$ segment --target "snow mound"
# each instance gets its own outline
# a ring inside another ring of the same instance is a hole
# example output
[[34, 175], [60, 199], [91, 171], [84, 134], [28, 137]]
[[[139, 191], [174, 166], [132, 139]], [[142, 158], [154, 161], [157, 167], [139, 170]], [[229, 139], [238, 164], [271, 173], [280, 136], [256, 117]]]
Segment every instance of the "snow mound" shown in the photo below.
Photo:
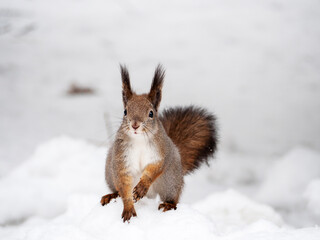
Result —
[[284, 225], [282, 218], [270, 207], [266, 205], [259, 204], [251, 200], [245, 196], [233, 190], [227, 190], [229, 191], [213, 194], [202, 201], [197, 203], [193, 205], [195, 209], [199, 210], [202, 213], [207, 215], [216, 223], [219, 230], [223, 232], [232, 232], [236, 230], [239, 230], [245, 226], [249, 225], [260, 220], [265, 220], [282, 227], [283, 223]]
[[320, 179], [317, 179], [312, 181], [309, 183], [306, 190], [303, 195], [307, 203], [307, 207], [310, 212], [313, 213], [313, 214], [317, 220], [317, 221], [320, 225]]
[[298, 148], [291, 151], [273, 165], [270, 170], [260, 189], [258, 196], [263, 201], [278, 207], [286, 208], [295, 206], [301, 202], [301, 195], [306, 189], [309, 183], [320, 176], [320, 154], [311, 150], [303, 148]]
[[59, 137], [41, 145], [37, 148], [33, 156], [0, 181], [0, 201], [3, 207], [0, 207], [0, 224], [11, 224], [20, 222], [31, 216], [49, 217], [53, 217], [65, 211], [68, 197], [70, 194], [81, 193], [101, 193], [105, 189], [104, 176], [104, 169], [106, 149], [93, 146], [81, 140], [76, 140], [66, 137]]
[[[142, 240], [147, 239], [217, 239], [244, 239], [248, 240], [255, 239], [271, 239], [275, 240], [304, 239], [312, 240], [320, 238], [320, 230], [316, 228], [306, 228], [297, 230], [278, 226], [272, 222], [278, 218], [275, 218], [271, 221], [263, 220], [265, 213], [260, 217], [256, 215], [256, 220], [250, 219], [251, 224], [245, 225], [249, 221], [240, 218], [236, 221], [244, 227], [228, 232], [220, 231], [218, 225], [233, 225], [234, 218], [231, 205], [229, 205], [230, 209], [226, 205], [222, 204], [224, 211], [220, 213], [220, 219], [214, 220], [211, 216], [201, 212], [194, 207], [187, 204], [179, 204], [177, 210], [164, 213], [157, 210], [158, 201], [150, 199], [144, 199], [136, 204], [137, 217], [130, 220], [130, 223], [123, 223], [120, 217], [123, 205], [119, 200], [103, 207], [99, 205], [97, 196], [93, 195], [74, 195], [69, 198], [66, 212], [55, 218], [50, 220], [45, 220], [37, 218], [31, 218], [20, 226], [15, 228], [5, 227], [0, 228], [0, 239], [44, 240], [77, 239], [96, 240], [101, 239], [138, 239]], [[217, 194], [229, 202], [242, 202], [244, 197], [233, 191], [228, 191]], [[212, 195], [205, 201], [201, 204], [204, 208], [205, 202], [208, 209], [212, 209], [211, 203], [208, 199], [214, 199], [215, 195]]]
[[[104, 182], [104, 166], [106, 149], [94, 146], [84, 141], [65, 137], [59, 137], [41, 145], [32, 157], [9, 175], [0, 180], [0, 218], [1, 222], [0, 231], [0, 239], [31, 240], [45, 240], [84, 239], [88, 240], [107, 239], [197, 239], [274, 239], [278, 240], [297, 239], [320, 239], [320, 230], [316, 228], [294, 229], [288, 228], [279, 215], [271, 207], [257, 203], [245, 196], [233, 190], [212, 193], [206, 198], [193, 204], [179, 203], [176, 211], [161, 212], [157, 210], [159, 199], [143, 199], [134, 205], [138, 216], [131, 219], [129, 223], [123, 223], [121, 217], [123, 206], [122, 201], [118, 199], [103, 207], [99, 203], [100, 197], [108, 191]], [[306, 197], [314, 198], [306, 193]]]

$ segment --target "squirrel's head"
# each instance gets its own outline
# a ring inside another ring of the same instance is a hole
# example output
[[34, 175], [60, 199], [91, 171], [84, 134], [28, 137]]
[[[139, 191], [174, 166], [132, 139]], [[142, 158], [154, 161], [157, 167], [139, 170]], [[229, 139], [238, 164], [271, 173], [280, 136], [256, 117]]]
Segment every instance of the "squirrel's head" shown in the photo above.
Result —
[[141, 135], [145, 134], [149, 135], [153, 135], [157, 129], [158, 111], [162, 95], [162, 89], [165, 72], [160, 64], [158, 65], [155, 71], [153, 79], [149, 93], [139, 95], [133, 92], [130, 83], [130, 79], [128, 71], [125, 66], [120, 65], [122, 80], [122, 93], [124, 108], [124, 114], [123, 123], [128, 133], [134, 135], [136, 134]]

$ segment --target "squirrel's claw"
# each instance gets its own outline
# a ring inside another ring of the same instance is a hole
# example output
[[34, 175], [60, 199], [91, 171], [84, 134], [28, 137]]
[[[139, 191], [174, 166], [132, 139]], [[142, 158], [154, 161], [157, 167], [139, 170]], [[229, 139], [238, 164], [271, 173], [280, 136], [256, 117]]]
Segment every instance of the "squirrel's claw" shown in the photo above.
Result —
[[106, 205], [107, 204], [113, 199], [117, 198], [119, 196], [118, 192], [116, 192], [114, 193], [105, 195], [102, 197], [100, 202], [102, 206]]
[[129, 219], [130, 220], [132, 216], [135, 217], [138, 215], [136, 213], [134, 207], [133, 207], [129, 209], [124, 209], [122, 215], [123, 222], [128, 221], [129, 223]]
[[141, 180], [134, 188], [133, 191], [133, 200], [136, 202], [143, 198], [146, 194], [148, 191], [148, 187], [146, 186], [145, 185]]

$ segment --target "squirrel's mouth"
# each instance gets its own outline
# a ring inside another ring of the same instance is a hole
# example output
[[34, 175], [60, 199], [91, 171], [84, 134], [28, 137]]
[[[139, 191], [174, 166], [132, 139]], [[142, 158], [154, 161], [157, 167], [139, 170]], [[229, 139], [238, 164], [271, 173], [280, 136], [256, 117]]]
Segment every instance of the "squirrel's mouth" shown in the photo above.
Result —
[[145, 131], [143, 127], [141, 126], [137, 127], [139, 128], [134, 128], [131, 126], [129, 126], [128, 133], [129, 134], [134, 136], [139, 135], [143, 135]]
[[142, 133], [144, 132], [139, 129], [135, 130], [131, 129], [129, 132], [131, 133], [129, 134], [135, 135], [139, 135], [144, 134]]

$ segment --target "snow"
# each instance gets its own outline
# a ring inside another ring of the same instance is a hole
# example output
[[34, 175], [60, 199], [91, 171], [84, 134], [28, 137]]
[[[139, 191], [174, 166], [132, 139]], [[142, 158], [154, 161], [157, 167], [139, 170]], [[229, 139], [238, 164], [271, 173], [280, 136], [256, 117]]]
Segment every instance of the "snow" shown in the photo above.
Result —
[[304, 199], [307, 204], [307, 211], [313, 215], [315, 219], [314, 221], [319, 223], [320, 221], [320, 204], [319, 206], [320, 200], [320, 179], [315, 179], [308, 184], [306, 189], [303, 194]]
[[[0, 208], [0, 224], [17, 223], [25, 220], [33, 216], [48, 218], [57, 216], [65, 211], [69, 195], [80, 193], [95, 193], [100, 195], [104, 190], [105, 185], [104, 180], [104, 168], [106, 152], [105, 148], [97, 148], [88, 144], [82, 140], [73, 140], [67, 137], [62, 137], [52, 140], [38, 147], [35, 152], [32, 158], [25, 162], [8, 174], [5, 178], [1, 179], [0, 186], [0, 200], [6, 207]], [[92, 178], [93, 182], [89, 182]]]
[[[281, 216], [271, 207], [255, 201], [233, 189], [218, 191], [191, 203], [179, 202], [177, 211], [161, 212], [157, 210], [160, 199], [143, 199], [135, 205], [138, 216], [131, 219], [129, 223], [123, 223], [121, 217], [123, 205], [120, 198], [106, 206], [102, 207], [99, 201], [101, 196], [108, 192], [104, 179], [104, 161], [107, 150], [103, 147], [99, 147], [81, 140], [62, 136], [51, 140], [39, 146], [33, 156], [9, 174], [0, 180], [0, 225], [0, 239], [68, 239], [72, 238], [81, 239], [100, 239], [111, 238], [124, 239], [128, 238], [135, 239], [193, 239], [197, 238], [206, 239], [281, 239], [318, 239], [320, 235], [320, 229], [314, 227], [295, 229], [285, 223]], [[313, 201], [317, 201], [318, 181], [311, 182], [305, 195], [310, 201], [309, 207], [313, 208]], [[293, 157], [299, 157], [300, 150], [289, 153]], [[314, 156], [311, 154], [307, 159], [311, 162]]]
[[[289, 216], [292, 223], [296, 224], [303, 219], [310, 224], [313, 222], [320, 223], [319, 220], [318, 207], [314, 206], [319, 204], [319, 197], [314, 196], [319, 193], [319, 187], [316, 181], [320, 174], [320, 153], [304, 148], [296, 148], [274, 163], [272, 167], [268, 171], [267, 175], [263, 181], [257, 194], [257, 199], [269, 204], [284, 211], [291, 212], [294, 208], [295, 216]], [[313, 218], [318, 218], [318, 219], [308, 219], [310, 215]]]
[[261, 186], [259, 194], [261, 198], [271, 204], [283, 207], [288, 206], [288, 204], [296, 205], [301, 198], [301, 195], [307, 187], [309, 183], [320, 175], [320, 154], [310, 150], [302, 148], [298, 148], [289, 152], [281, 159], [276, 162], [270, 170]]
[[[319, 239], [320, 211], [320, 67], [320, 27], [320, 3], [316, 0], [260, 0], [219, 0], [187, 1], [167, 0], [158, 1], [74, 0], [0, 0], [0, 239], [120, 239], [124, 238], [157, 239], [276, 239]], [[195, 104], [207, 108], [218, 116], [220, 142], [217, 158], [185, 178], [185, 186], [177, 211], [162, 213], [157, 210], [158, 200], [144, 199], [136, 205], [138, 217], [125, 224], [121, 222], [122, 203], [120, 199], [104, 207], [99, 205], [100, 197], [108, 192], [104, 179], [104, 167], [107, 150], [120, 122], [123, 113], [119, 67], [119, 63], [127, 64], [131, 75], [133, 87], [138, 92], [148, 91], [154, 68], [160, 61], [167, 71], [160, 110], [168, 106]], [[73, 83], [94, 89], [94, 94], [73, 96], [66, 94]]]
[[213, 194], [205, 199], [194, 204], [195, 209], [199, 210], [202, 213], [209, 216], [217, 225], [220, 232], [231, 232], [237, 230], [244, 229], [242, 228], [263, 219], [279, 226], [283, 225], [283, 222], [279, 214], [278, 214], [270, 207], [265, 205], [259, 204], [253, 201], [233, 190], [227, 190], [227, 191], [220, 193]]

